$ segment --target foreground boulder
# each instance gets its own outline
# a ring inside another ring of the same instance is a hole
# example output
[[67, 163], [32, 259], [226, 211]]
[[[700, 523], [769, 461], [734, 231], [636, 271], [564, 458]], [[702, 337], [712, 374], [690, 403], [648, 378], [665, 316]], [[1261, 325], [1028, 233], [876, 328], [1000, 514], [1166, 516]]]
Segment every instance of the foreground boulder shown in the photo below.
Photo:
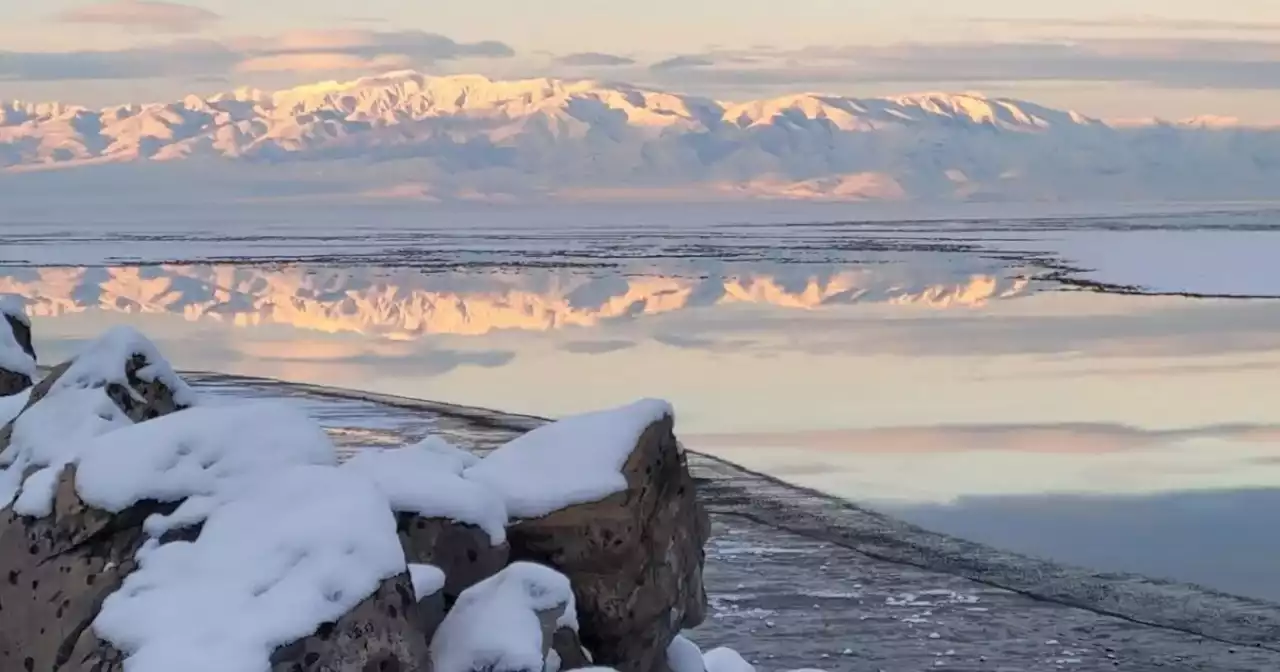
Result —
[[0, 670], [112, 670], [89, 626], [106, 597], [115, 591], [136, 566], [135, 555], [145, 540], [144, 523], [150, 516], [170, 513], [175, 505], [143, 500], [114, 513], [86, 505], [74, 488], [75, 466], [63, 466], [72, 449], [109, 430], [129, 425], [133, 416], [143, 420], [176, 410], [190, 393], [148, 344], [131, 333], [119, 332], [89, 348], [87, 357], [63, 364], [32, 393], [21, 413], [0, 432], [0, 504], [9, 505], [0, 516], [0, 588]]
[[5, 579], [0, 585], [0, 670], [81, 670], [94, 672], [120, 669], [107, 663], [114, 655], [93, 636], [90, 626], [104, 600], [121, 586], [125, 578], [136, 568], [135, 555], [146, 538], [142, 525], [149, 515], [167, 513], [174, 507], [146, 501], [116, 514], [88, 507], [74, 491], [74, 468], [68, 468], [57, 481], [52, 515], [38, 519], [21, 517], [9, 509], [0, 515], [0, 576]]
[[700, 624], [707, 610], [702, 574], [705, 559], [704, 546], [710, 532], [709, 518], [696, 497], [695, 484], [673, 432], [674, 422], [670, 408], [662, 402], [645, 401], [617, 410], [584, 415], [539, 428], [505, 446], [467, 470], [467, 476], [505, 494], [514, 522], [507, 531], [513, 559], [544, 563], [566, 574], [572, 582], [578, 611], [582, 644], [593, 654], [595, 662], [626, 672], [660, 672], [666, 668], [666, 650], [681, 630]]

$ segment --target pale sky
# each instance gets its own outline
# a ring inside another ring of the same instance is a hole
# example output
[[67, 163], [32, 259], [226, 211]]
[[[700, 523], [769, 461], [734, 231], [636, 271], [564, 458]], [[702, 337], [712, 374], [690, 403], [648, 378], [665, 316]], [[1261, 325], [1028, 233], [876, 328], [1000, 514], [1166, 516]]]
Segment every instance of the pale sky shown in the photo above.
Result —
[[434, 73], [476, 72], [498, 78], [536, 76], [585, 77], [622, 81], [735, 100], [806, 91], [852, 95], [877, 95], [928, 90], [975, 91], [1017, 97], [1108, 118], [1215, 114], [1257, 121], [1278, 121], [1280, 106], [1280, 1], [1234, 0], [1219, 3], [1185, 0], [1079, 0], [1069, 3], [1034, 3], [993, 0], [942, 3], [937, 0], [648, 0], [628, 4], [595, 0], [481, 0], [422, 3], [399, 0], [193, 0], [181, 4], [138, 0], [44, 0], [38, 3], [0, 0], [0, 99], [57, 100], [89, 104], [175, 99], [186, 93], [210, 93], [242, 85], [273, 87], [409, 67]]

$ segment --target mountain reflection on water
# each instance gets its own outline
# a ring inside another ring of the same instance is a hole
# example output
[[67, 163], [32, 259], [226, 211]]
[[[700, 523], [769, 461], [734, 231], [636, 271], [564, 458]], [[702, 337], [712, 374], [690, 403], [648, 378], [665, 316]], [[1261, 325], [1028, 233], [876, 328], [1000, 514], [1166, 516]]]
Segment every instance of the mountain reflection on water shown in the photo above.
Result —
[[109, 312], [174, 314], [192, 321], [216, 321], [241, 326], [276, 324], [329, 333], [351, 333], [404, 341], [431, 334], [482, 335], [501, 330], [547, 331], [570, 327], [591, 327], [613, 320], [743, 304], [791, 310], [817, 310], [829, 306], [871, 303], [906, 304], [935, 308], [976, 307], [1029, 293], [1031, 284], [1025, 278], [953, 270], [945, 267], [874, 266], [864, 267], [799, 266], [694, 275], [669, 273], [608, 274], [556, 269], [527, 269], [425, 274], [416, 270], [311, 266], [170, 265], [162, 266], [0, 268], [0, 293], [23, 297], [33, 318], [56, 317], [95, 309]]

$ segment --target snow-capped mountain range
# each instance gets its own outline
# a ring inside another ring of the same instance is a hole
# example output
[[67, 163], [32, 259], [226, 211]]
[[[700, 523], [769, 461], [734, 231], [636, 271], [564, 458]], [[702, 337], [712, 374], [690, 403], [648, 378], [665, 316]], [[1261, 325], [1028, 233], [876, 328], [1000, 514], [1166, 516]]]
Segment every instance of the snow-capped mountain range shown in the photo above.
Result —
[[663, 195], [675, 198], [754, 197], [859, 200], [1012, 200], [1089, 198], [1269, 198], [1280, 179], [1280, 129], [1244, 127], [1221, 120], [1114, 124], [1025, 102], [970, 94], [929, 94], [867, 99], [805, 94], [739, 104], [603, 82], [542, 79], [502, 82], [478, 76], [433, 77], [414, 72], [399, 72], [342, 83], [330, 82], [271, 92], [247, 89], [164, 104], [138, 104], [94, 109], [59, 103], [0, 102], [0, 166], [6, 173], [118, 163], [186, 162], [207, 171], [234, 164], [235, 174], [251, 180], [266, 167], [337, 165], [350, 195], [365, 198], [608, 198]]

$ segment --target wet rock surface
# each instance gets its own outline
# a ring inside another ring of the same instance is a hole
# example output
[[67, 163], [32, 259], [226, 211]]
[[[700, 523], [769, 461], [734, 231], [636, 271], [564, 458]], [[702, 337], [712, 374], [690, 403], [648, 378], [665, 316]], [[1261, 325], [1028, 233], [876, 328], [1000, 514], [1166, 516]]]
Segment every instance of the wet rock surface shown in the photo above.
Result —
[[[699, 480], [699, 496], [714, 520], [705, 577], [711, 609], [708, 618], [689, 635], [706, 646], [732, 646], [765, 671], [817, 667], [828, 671], [903, 672], [927, 670], [1014, 672], [1073, 670], [1271, 672], [1280, 668], [1280, 605], [1134, 576], [1101, 574], [1024, 557], [922, 530], [840, 501], [781, 483], [705, 456], [689, 453], [690, 468]], [[458, 445], [485, 451], [536, 425], [540, 420], [412, 400], [239, 378], [206, 377], [198, 380], [205, 392], [233, 396], [284, 396], [308, 407], [349, 451], [372, 445], [401, 445], [405, 438], [437, 434]]]

